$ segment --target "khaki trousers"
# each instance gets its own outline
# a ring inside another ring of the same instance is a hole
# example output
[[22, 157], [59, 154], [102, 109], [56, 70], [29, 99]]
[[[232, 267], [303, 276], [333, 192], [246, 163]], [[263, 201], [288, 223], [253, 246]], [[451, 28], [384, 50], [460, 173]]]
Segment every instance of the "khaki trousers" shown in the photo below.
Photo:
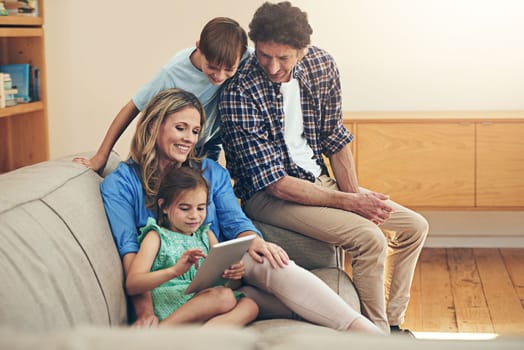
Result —
[[[341, 247], [352, 255], [353, 280], [361, 301], [363, 314], [385, 332], [389, 332], [389, 325], [399, 325], [403, 323], [410, 296], [410, 290], [416, 264], [428, 232], [428, 223], [421, 215], [390, 200], [387, 201], [394, 211], [390, 218], [379, 227], [368, 220], [355, 213], [333, 208], [302, 205], [278, 199], [261, 191], [244, 203], [244, 211], [252, 219], [294, 231]], [[338, 190], [336, 181], [326, 176], [322, 176], [316, 180], [316, 185]], [[368, 191], [362, 188], [362, 192]]]

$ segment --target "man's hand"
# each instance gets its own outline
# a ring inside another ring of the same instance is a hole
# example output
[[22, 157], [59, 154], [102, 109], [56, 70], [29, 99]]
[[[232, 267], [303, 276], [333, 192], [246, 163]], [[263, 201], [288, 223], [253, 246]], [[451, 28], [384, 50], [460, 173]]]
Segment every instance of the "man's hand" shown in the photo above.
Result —
[[377, 225], [380, 225], [386, 221], [390, 217], [393, 210], [386, 202], [390, 197], [382, 193], [372, 192], [367, 193], [363, 193], [355, 194], [355, 207], [352, 211], [368, 219]]

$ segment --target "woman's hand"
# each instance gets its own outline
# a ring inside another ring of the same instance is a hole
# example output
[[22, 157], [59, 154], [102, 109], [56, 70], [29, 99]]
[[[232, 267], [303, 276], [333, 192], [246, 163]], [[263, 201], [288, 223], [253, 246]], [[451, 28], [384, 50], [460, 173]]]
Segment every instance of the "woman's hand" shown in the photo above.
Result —
[[243, 276], [245, 272], [245, 268], [244, 263], [241, 261], [237, 263], [232, 265], [227, 269], [226, 269], [222, 275], [222, 278], [234, 280], [240, 280]]
[[285, 267], [289, 261], [289, 257], [284, 249], [277, 245], [273, 243], [267, 242], [260, 237], [258, 235], [253, 241], [248, 251], [252, 258], [259, 263], [263, 263], [263, 257], [267, 258], [271, 266], [274, 268], [278, 266], [281, 267]]
[[147, 317], [143, 317], [137, 318], [137, 319], [131, 326], [131, 328], [154, 328], [158, 327], [159, 323], [159, 321], [156, 315], [152, 314], [153, 315], [148, 315]]
[[145, 294], [134, 296], [132, 298], [133, 305], [135, 309], [136, 317], [135, 321], [131, 327], [134, 328], [154, 328], [158, 327], [159, 321], [153, 310], [153, 305], [150, 292]]

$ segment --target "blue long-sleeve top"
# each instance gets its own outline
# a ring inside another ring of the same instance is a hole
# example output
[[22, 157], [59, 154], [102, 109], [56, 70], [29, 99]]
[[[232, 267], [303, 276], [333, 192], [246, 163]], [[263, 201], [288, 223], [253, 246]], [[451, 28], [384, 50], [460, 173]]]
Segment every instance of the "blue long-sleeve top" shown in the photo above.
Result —
[[[100, 187], [106, 213], [117, 248], [121, 257], [129, 253], [137, 253], [139, 246], [137, 238], [140, 228], [146, 225], [148, 217], [156, 217], [154, 213], [146, 207], [146, 197], [140, 179], [135, 170], [137, 166], [131, 161], [120, 163], [116, 170], [107, 176], [101, 184]], [[202, 162], [203, 174], [209, 185], [209, 197], [205, 222], [211, 224], [211, 229], [217, 237], [219, 242], [235, 238], [241, 233], [247, 231], [253, 231], [262, 237], [262, 235], [245, 215], [239, 205], [231, 185], [231, 179], [228, 171], [213, 160], [206, 159]]]

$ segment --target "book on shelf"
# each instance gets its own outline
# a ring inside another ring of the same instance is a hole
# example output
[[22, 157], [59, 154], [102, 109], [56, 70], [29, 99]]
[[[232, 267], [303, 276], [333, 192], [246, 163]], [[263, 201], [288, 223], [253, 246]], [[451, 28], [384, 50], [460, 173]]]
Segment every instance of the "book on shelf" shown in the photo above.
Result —
[[13, 87], [14, 87], [19, 91], [15, 96], [17, 103], [26, 103], [31, 101], [32, 94], [32, 78], [31, 74], [32, 70], [31, 65], [24, 63], [22, 64], [8, 64], [0, 65], [0, 72], [9, 74], [11, 78]]
[[31, 101], [40, 101], [40, 72], [39, 68], [35, 66], [31, 66], [31, 75], [30, 88], [31, 86], [30, 95]]
[[2, 73], [0, 73], [0, 108], [5, 108], [5, 89], [6, 91], [4, 84], [4, 74]]
[[4, 73], [0, 73], [0, 108], [3, 108], [13, 106], [17, 104], [15, 95], [18, 93], [18, 89], [13, 87], [11, 78], [9, 74]]

